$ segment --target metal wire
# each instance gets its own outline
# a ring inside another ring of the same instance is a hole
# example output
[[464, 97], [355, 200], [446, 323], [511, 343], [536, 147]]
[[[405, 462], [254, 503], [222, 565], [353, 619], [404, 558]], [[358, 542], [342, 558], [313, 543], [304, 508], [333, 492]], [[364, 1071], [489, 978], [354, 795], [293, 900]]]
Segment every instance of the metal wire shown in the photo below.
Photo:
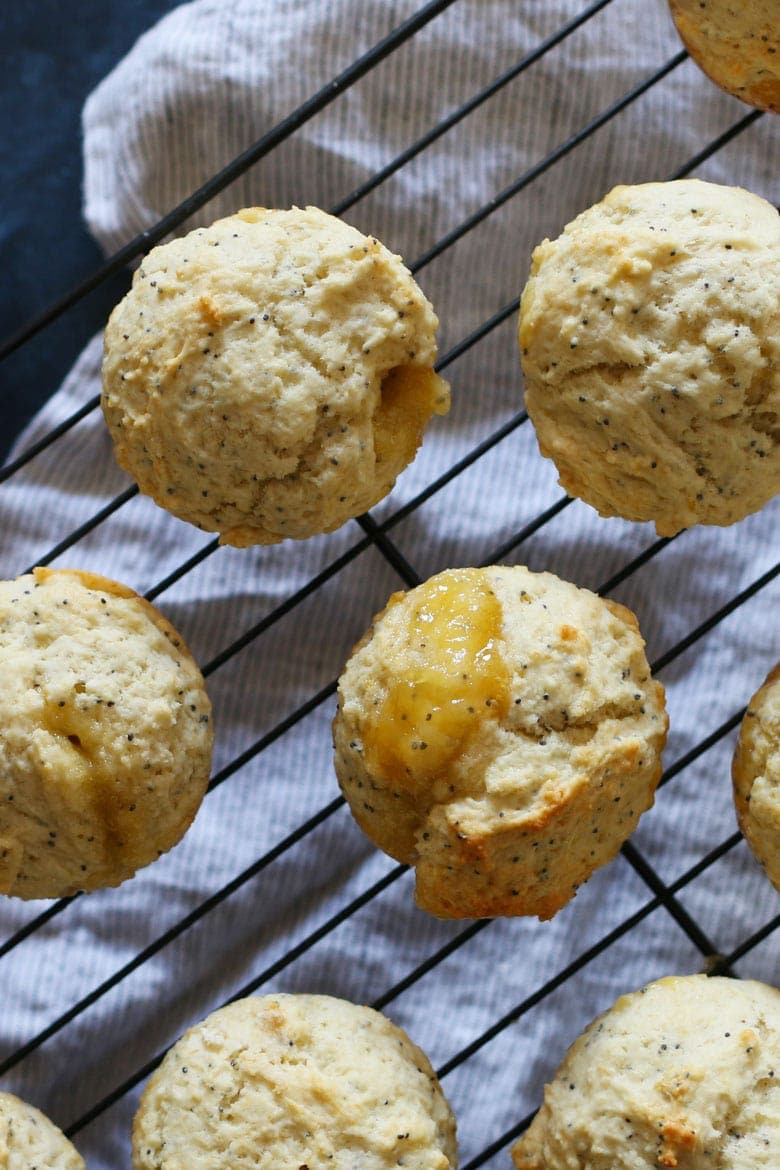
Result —
[[455, 0], [429, 0], [418, 12], [400, 25], [327, 84], [183, 201], [152, 228], [141, 233], [113, 255], [103, 266], [0, 345], [0, 360], [6, 357], [60, 316], [110, 276], [122, 271], [129, 262], [146, 252], [243, 173], [331, 103], [417, 32], [452, 4]]
[[[740, 843], [735, 832], [673, 881], [665, 882], [634, 842], [626, 842], [621, 855], [652, 895], [630, 916], [596, 940], [439, 1068], [443, 1079], [570, 980], [658, 909], [666, 911], [714, 971], [733, 974], [733, 965], [779, 927], [780, 916], [773, 917], [723, 957], [715, 954], [715, 943], [677, 897]], [[422, 8], [190, 196], [149, 231], [139, 235], [98, 270], [0, 346], [0, 358], [13, 352], [107, 278], [164, 236], [454, 2], [435, 0]], [[358, 518], [362, 536], [294, 593], [212, 657], [203, 668], [205, 677], [217, 672], [372, 547], [409, 587], [418, 583], [421, 575], [390, 536], [392, 530], [499, 444], [509, 439], [528, 419], [522, 410], [505, 421], [409, 502], [378, 522], [371, 514]], [[0, 1061], [0, 1076], [17, 1066], [145, 964], [342, 810], [345, 800], [338, 796], [315, 812], [240, 873], [200, 903], [35, 1035]], [[684, 62], [688, 54], [681, 50], [430, 247], [409, 266], [419, 272], [581, 145]], [[612, 1], [597, 0], [433, 127], [333, 207], [338, 214], [354, 205], [448, 132]], [[228, 1002], [253, 992], [276, 977], [404, 876], [407, 867], [395, 865], [231, 995]], [[212, 776], [210, 792], [228, 780], [333, 696], [337, 681], [330, 680]], [[657, 658], [651, 669], [658, 674], [779, 576], [780, 563], [763, 573]], [[492, 926], [488, 920], [468, 924], [385, 990], [373, 1003], [381, 1010]], [[165, 1053], [160, 1050], [67, 1127], [68, 1136], [79, 1133], [155, 1070]], [[563, 495], [487, 554], [485, 565], [503, 560], [557, 518], [573, 502]], [[130, 486], [39, 558], [36, 564], [48, 564], [79, 542], [138, 493]], [[742, 707], [667, 767], [660, 785], [666, 785], [733, 731], [745, 713]], [[485, 340], [517, 311], [518, 299], [511, 300], [452, 347], [436, 366], [441, 371]], [[80, 422], [99, 405], [95, 397], [0, 472], [0, 482], [9, 478]], [[78, 896], [55, 902], [0, 944], [1, 961], [78, 900]], [[756, 122], [761, 115], [752, 111], [722, 133], [675, 172], [674, 178], [686, 176]], [[667, 537], [649, 544], [599, 587], [606, 597], [673, 543]], [[154, 600], [219, 550], [218, 541], [212, 539], [146, 592]], [[477, 1170], [524, 1131], [531, 1114], [490, 1143], [463, 1170]]]

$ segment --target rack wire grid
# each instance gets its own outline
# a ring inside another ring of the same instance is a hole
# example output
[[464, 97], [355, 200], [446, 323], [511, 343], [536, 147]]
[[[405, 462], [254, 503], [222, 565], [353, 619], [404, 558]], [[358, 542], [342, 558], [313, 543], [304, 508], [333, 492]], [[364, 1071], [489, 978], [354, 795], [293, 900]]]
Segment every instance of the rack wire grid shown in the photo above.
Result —
[[[126, 1165], [131, 1120], [143, 1083], [181, 1031], [224, 1002], [255, 992], [309, 990], [374, 1004], [404, 1026], [431, 1057], [458, 1119], [462, 1167], [508, 1166], [508, 1145], [527, 1125], [564, 1050], [585, 1023], [622, 993], [660, 975], [704, 970], [776, 981], [778, 901], [735, 828], [728, 775], [733, 739], [748, 698], [777, 657], [777, 564], [764, 512], [728, 530], [696, 530], [654, 541], [646, 526], [602, 519], [559, 493], [553, 469], [538, 456], [522, 402], [513, 320], [532, 247], [617, 183], [687, 176], [742, 182], [770, 198], [777, 152], [772, 121], [717, 92], [686, 57], [666, 16], [639, 0], [539, 4], [505, 37], [506, 6], [439, 0], [421, 6], [385, 4], [386, 36], [363, 47], [359, 29], [342, 35], [360, 53], [204, 185], [3, 346], [3, 357], [23, 343], [45, 345], [45, 326], [203, 207], [209, 220], [216, 195], [239, 207], [253, 191], [324, 205], [402, 252], [440, 313], [443, 343], [438, 367], [453, 383], [452, 415], [432, 428], [416, 461], [383, 504], [331, 536], [256, 550], [230, 550], [154, 508], [114, 467], [72, 487], [76, 470], [108, 446], [94, 395], [97, 342], [4, 470], [3, 576], [11, 577], [35, 564], [72, 564], [118, 576], [158, 604], [185, 636], [203, 667], [215, 708], [216, 768], [202, 811], [182, 845], [118, 889], [49, 903], [3, 905], [0, 950], [0, 1083], [48, 1111], [94, 1165]], [[615, 861], [597, 873], [555, 919], [438, 922], [414, 908], [411, 873], [374, 850], [353, 824], [334, 783], [329, 735], [336, 681], [350, 648], [394, 588], [412, 586], [443, 567], [501, 561], [547, 569], [622, 601], [638, 613], [654, 672], [667, 685], [672, 729], [657, 803]], [[380, 102], [406, 86], [411, 95], [399, 118], [406, 141], [372, 152], [376, 168], [355, 183], [355, 166], [336, 157], [322, 165], [316, 189], [294, 190], [301, 131], [355, 111], [344, 102]], [[470, 166], [484, 144], [496, 164], [456, 206], [468, 209], [457, 223], [422, 180], [426, 157], [468, 188]], [[428, 78], [440, 91], [430, 106], [415, 101], [414, 80], [434, 59], [439, 43], [450, 45], [453, 66]], [[457, 45], [473, 35], [476, 19], [484, 48], [476, 68], [458, 69]], [[509, 287], [492, 286], [506, 249], [517, 257]], [[490, 139], [496, 126], [514, 127], [518, 152]], [[597, 83], [582, 68], [583, 37], [599, 64]], [[526, 165], [515, 171], [527, 121], [535, 125]], [[404, 199], [428, 201], [409, 227]], [[470, 302], [493, 306], [481, 319], [469, 318]]]

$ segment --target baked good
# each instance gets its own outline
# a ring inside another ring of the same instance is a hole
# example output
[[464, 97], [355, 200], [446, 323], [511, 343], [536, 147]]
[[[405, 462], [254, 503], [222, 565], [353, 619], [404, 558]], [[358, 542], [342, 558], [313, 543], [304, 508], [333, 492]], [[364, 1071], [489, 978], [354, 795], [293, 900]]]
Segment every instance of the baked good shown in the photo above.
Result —
[[64, 1134], [39, 1110], [7, 1092], [0, 1092], [0, 1165], [5, 1170], [86, 1170], [84, 1161]]
[[448, 410], [450, 389], [434, 372], [436, 315], [398, 256], [336, 218], [313, 208], [284, 210], [249, 208], [152, 250], [136, 272], [130, 292], [113, 311], [106, 330], [102, 404], [120, 464], [157, 503], [233, 545], [266, 544], [331, 531], [381, 500], [414, 456], [430, 417]]
[[780, 14], [776, 0], [670, 0], [671, 12], [679, 33], [692, 58], [717, 85], [747, 103], [765, 110], [780, 112]]
[[622, 998], [590, 1024], [570, 1048], [552, 1082], [545, 1089], [544, 1103], [526, 1133], [512, 1149], [515, 1170], [674, 1170], [771, 1170], [777, 1165], [780, 1134], [780, 992], [764, 983], [696, 975], [662, 979]]
[[545, 240], [534, 252], [531, 273], [522, 297], [519, 332], [528, 408], [542, 453], [554, 459], [564, 489], [595, 507], [601, 515], [654, 522], [659, 535], [669, 536], [696, 523], [728, 525], [755, 511], [780, 491], [780, 315], [780, 218], [774, 206], [745, 190], [692, 180], [618, 187], [570, 223], [556, 241]]
[[88, 572], [40, 569], [0, 585], [0, 892], [24, 898], [51, 898], [118, 884], [177, 843], [195, 816], [208, 782], [212, 739], [210, 705], [201, 674], [176, 631], [153, 606], [124, 586]]
[[376, 1011], [327, 996], [279, 994], [239, 1000], [219, 1010], [188, 1031], [169, 1052], [143, 1093], [133, 1127], [133, 1167], [143, 1170], [271, 1170], [387, 1170], [400, 1166], [417, 1170], [453, 1170], [457, 1165], [455, 1122], [428, 1059], [401, 1030]]
[[780, 892], [780, 664], [770, 672], [762, 687], [752, 696], [743, 720], [733, 760], [732, 771], [734, 798], [739, 826], [749, 845], [774, 887]]
[[334, 723], [335, 765], [339, 783], [358, 824], [383, 851], [415, 867], [418, 905], [442, 918], [533, 914], [545, 919], [557, 913], [595, 869], [613, 858], [653, 800], [667, 728], [663, 686], [651, 678], [635, 616], [627, 609], [547, 573], [534, 573], [521, 566], [447, 570], [408, 593], [396, 593], [354, 651], [340, 679], [338, 711]]

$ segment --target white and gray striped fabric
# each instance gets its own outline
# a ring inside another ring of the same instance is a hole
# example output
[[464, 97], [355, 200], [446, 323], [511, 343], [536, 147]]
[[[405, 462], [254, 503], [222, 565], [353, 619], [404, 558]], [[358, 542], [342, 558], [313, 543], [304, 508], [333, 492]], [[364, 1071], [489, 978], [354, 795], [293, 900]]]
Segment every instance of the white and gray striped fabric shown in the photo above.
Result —
[[[417, 9], [417, 0], [194, 0], [154, 27], [91, 96], [84, 111], [85, 216], [108, 252], [146, 228]], [[367, 842], [341, 807], [0, 1078], [68, 1127], [196, 1021], [254, 980], [395, 867]], [[338, 795], [331, 763], [329, 698], [214, 788], [183, 844], [121, 888], [80, 898], [0, 960], [0, 1058], [27, 1042]], [[614, 0], [343, 215], [413, 262], [681, 50], [664, 0]], [[197, 214], [199, 224], [248, 204], [335, 206], [399, 152], [587, 7], [584, 0], [458, 0]], [[777, 898], [742, 842], [680, 891], [678, 904], [701, 928], [693, 940], [666, 908], [657, 908], [448, 1074], [443, 1084], [458, 1117], [463, 1166], [533, 1109], [570, 1039], [617, 995], [659, 975], [704, 969], [708, 950], [725, 955], [779, 911]], [[668, 177], [748, 112], [685, 60], [418, 272], [440, 316], [443, 354], [520, 293], [533, 247], [615, 184]], [[386, 1006], [440, 1067], [650, 900], [654, 893], [622, 856], [592, 879], [554, 922], [498, 921], [488, 925]], [[336, 677], [353, 643], [401, 581], [371, 546], [209, 677], [217, 730], [216, 773]], [[443, 568], [493, 560], [505, 542], [562, 496], [552, 466], [540, 457], [530, 425], [521, 425], [388, 532], [421, 579]], [[778, 555], [778, 501], [731, 529], [688, 531], [625, 580], [612, 594], [636, 610], [653, 661], [773, 566]], [[202, 665], [361, 540], [364, 533], [352, 522], [330, 536], [268, 549], [217, 551], [160, 595], [157, 603], [184, 635]], [[370, 1004], [464, 928], [417, 912], [406, 873], [261, 985], [260, 990], [318, 990]], [[21, 573], [127, 486], [96, 411], [0, 489], [1, 575]], [[673, 724], [666, 760], [669, 766], [742, 707], [780, 654], [779, 583], [774, 579], [662, 670]], [[415, 463], [373, 515], [381, 523], [522, 409], [522, 388], [512, 316], [446, 367], [454, 394], [451, 414], [434, 422]], [[662, 788], [632, 842], [669, 884], [735, 831], [728, 773], [733, 734], [726, 736]], [[137, 496], [54, 561], [114, 576], [144, 593], [210, 540]], [[576, 502], [503, 558], [597, 588], [654, 541], [650, 527], [603, 519]], [[693, 172], [702, 178], [743, 185], [777, 202], [777, 121], [767, 114]], [[74, 1137], [92, 1169], [127, 1167], [137, 1085]], [[96, 337], [20, 442], [29, 445], [98, 392], [101, 339]], [[779, 981], [780, 935], [773, 934], [736, 964], [739, 974]], [[0, 905], [0, 943], [46, 908], [9, 901]], [[487, 1164], [509, 1166], [506, 1148]]]

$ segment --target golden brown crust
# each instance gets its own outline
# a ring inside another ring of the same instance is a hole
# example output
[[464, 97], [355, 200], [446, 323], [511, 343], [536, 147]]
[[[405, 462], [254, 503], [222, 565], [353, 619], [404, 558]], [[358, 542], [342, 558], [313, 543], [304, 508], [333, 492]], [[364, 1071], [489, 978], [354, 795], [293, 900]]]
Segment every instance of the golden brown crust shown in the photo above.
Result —
[[[448, 864], [454, 868], [444, 873], [440, 864], [426, 865], [424, 858], [417, 862], [417, 899], [421, 906], [439, 917], [464, 918], [533, 915], [545, 922], [565, 906], [598, 866], [610, 860], [617, 848], [611, 839], [605, 849], [604, 837], [609, 838], [614, 805], [625, 800], [627, 790], [637, 783], [640, 744], [634, 741], [610, 756], [610, 767], [587, 778], [584, 774], [576, 785], [549, 789], [547, 803], [535, 814], [524, 818], [522, 828], [493, 826], [480, 835], [452, 841]], [[649, 804], [662, 774], [660, 755], [643, 778]], [[595, 829], [601, 829], [595, 851], [585, 834]], [[663, 690], [655, 694], [654, 701], [663, 707]], [[542, 865], [536, 846], [544, 842]], [[478, 885], [473, 879], [476, 866], [482, 879]], [[628, 835], [630, 828], [618, 830]]]
[[774, 887], [780, 891], [780, 663], [770, 671], [762, 685], [750, 700], [743, 718], [732, 762], [732, 778], [735, 809], [740, 830]]
[[780, 991], [759, 982], [696, 975], [661, 979], [621, 998], [588, 1026], [570, 1048], [552, 1081], [545, 1087], [544, 1101], [530, 1126], [511, 1151], [516, 1170], [660, 1170], [774, 1170], [780, 1112], [780, 1083], [775, 1072], [780, 1054]]
[[777, 301], [780, 294], [780, 217], [771, 203], [739, 188], [690, 179], [618, 187], [574, 219], [555, 240], [544, 240], [534, 251], [531, 271], [521, 299], [519, 334], [527, 407], [542, 453], [554, 460], [563, 487], [604, 515], [654, 523], [659, 536], [670, 536], [697, 523], [729, 525], [756, 511], [780, 492], [780, 442], [772, 420], [780, 386]]
[[54, 578], [61, 574], [73, 577], [87, 589], [123, 599], [133, 599], [144, 612], [149, 620], [184, 657], [192, 658], [188, 647], [179, 633], [163, 614], [149, 601], [130, 587], [102, 575], [86, 571], [64, 567], [53, 569], [38, 566], [32, 570], [34, 578], [41, 582]]
[[417, 903], [434, 915], [457, 918], [531, 914], [552, 918], [596, 868], [610, 860], [653, 800], [667, 728], [663, 686], [651, 678], [634, 614], [550, 575], [496, 566], [482, 570], [450, 570], [407, 594], [396, 594], [355, 648], [340, 681], [338, 710], [333, 726], [337, 776], [357, 823], [383, 851], [415, 867]]
[[157, 503], [184, 520], [220, 534], [221, 542], [241, 547], [332, 531], [380, 500], [415, 454], [430, 418], [449, 409], [449, 386], [434, 372], [436, 315], [402, 261], [377, 241], [316, 208], [282, 210], [248, 209], [151, 250], [136, 273], [131, 290], [114, 310], [106, 327], [102, 405], [119, 463]]
[[767, 111], [780, 112], [780, 14], [774, 0], [669, 0], [672, 15], [680, 36], [693, 59], [715, 84], [748, 104]]
[[132, 1146], [134, 1170], [268, 1170], [328, 1170], [358, 1166], [363, 1170], [393, 1170], [401, 1164], [411, 1170], [457, 1170], [457, 1150], [454, 1119], [428, 1059], [406, 1034], [378, 1012], [327, 996], [278, 994], [235, 1001], [189, 1030], [173, 1047], [144, 1090], [133, 1125]]
[[79, 570], [38, 568], [31, 574], [0, 585], [0, 675], [6, 672], [0, 694], [0, 892], [24, 898], [57, 897], [118, 884], [176, 844], [194, 819], [208, 782], [212, 741], [211, 708], [200, 671], [176, 630], [152, 605], [129, 588], [105, 577]]
[[125, 598], [138, 597], [137, 593], [129, 587], [119, 583], [112, 579], [95, 573], [72, 568], [64, 567], [54, 569], [38, 566], [32, 570], [33, 575], [37, 581], [42, 583], [55, 577], [60, 574], [68, 575], [78, 579], [85, 588], [104, 592], [112, 596]]

